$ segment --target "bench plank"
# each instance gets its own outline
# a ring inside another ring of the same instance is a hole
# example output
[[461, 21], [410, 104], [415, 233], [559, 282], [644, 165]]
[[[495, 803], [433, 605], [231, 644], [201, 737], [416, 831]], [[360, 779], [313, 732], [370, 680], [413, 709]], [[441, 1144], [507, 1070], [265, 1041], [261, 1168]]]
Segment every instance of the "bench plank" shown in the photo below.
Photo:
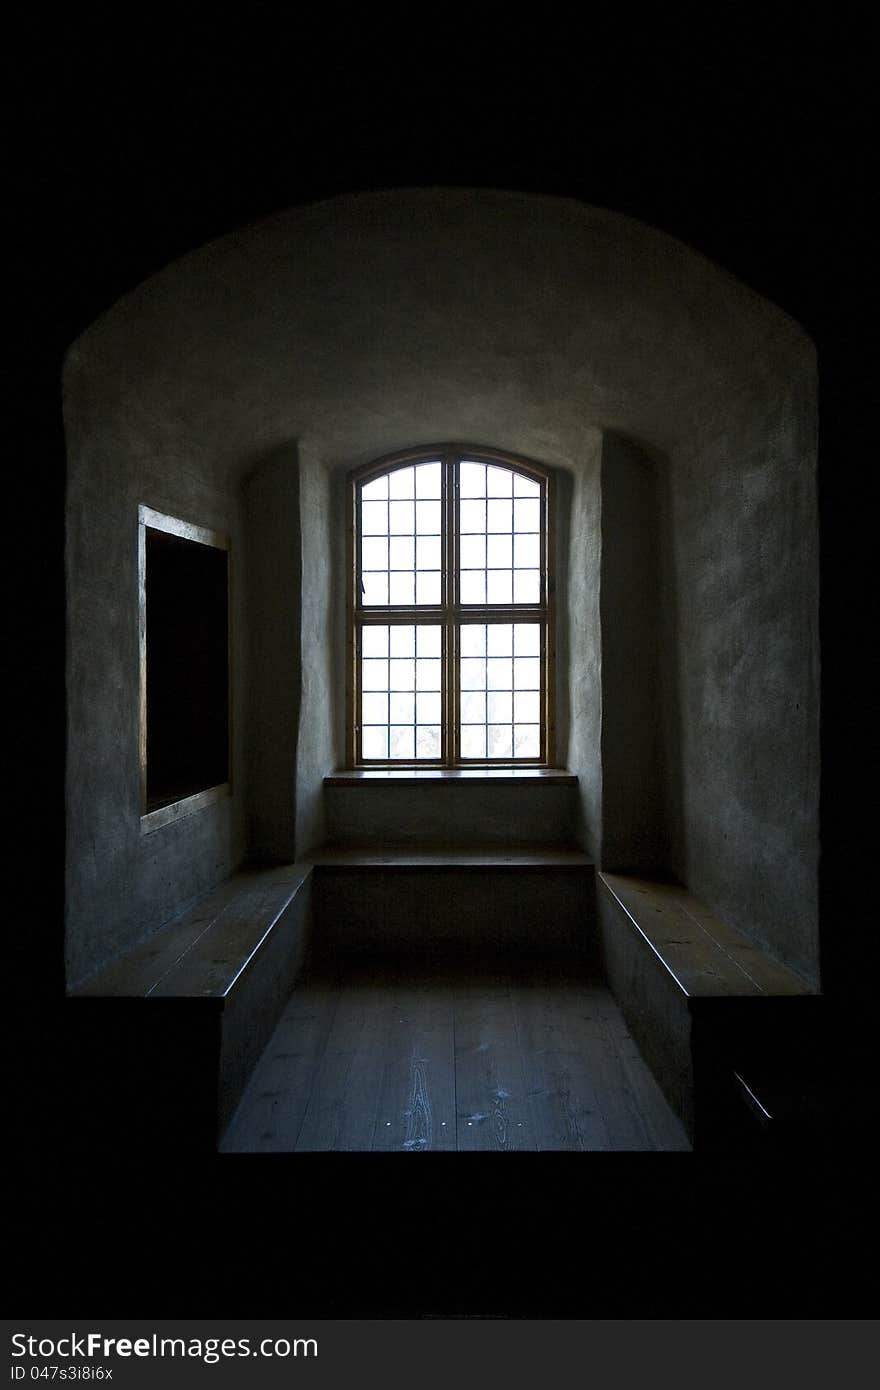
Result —
[[195, 941], [190, 949], [150, 992], [152, 997], [203, 997], [224, 998], [298, 891], [294, 884], [281, 882], [267, 886], [242, 888], [223, 910], [209, 929]]
[[813, 993], [808, 984], [731, 926], [721, 921], [681, 886], [603, 872], [599, 876], [687, 997], [786, 995]]
[[74, 990], [73, 995], [83, 997], [144, 997], [150, 994], [164, 977], [177, 965], [195, 944], [214, 924], [225, 908], [240, 890], [241, 883], [232, 878], [212, 890], [193, 907], [161, 929], [146, 941], [111, 963]]

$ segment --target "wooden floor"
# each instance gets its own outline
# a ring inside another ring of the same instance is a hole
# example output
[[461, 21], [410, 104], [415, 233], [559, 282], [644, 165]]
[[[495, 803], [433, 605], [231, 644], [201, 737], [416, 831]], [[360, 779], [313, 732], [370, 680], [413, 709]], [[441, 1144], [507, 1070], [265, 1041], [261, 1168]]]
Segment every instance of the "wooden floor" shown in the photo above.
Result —
[[683, 1151], [690, 1147], [683, 1130], [646, 1067], [607, 988], [600, 982], [553, 975], [543, 977], [455, 972], [427, 976], [387, 971], [338, 978], [313, 978], [296, 989], [258, 1066], [222, 1144], [223, 1152], [568, 1150], [573, 1151]]

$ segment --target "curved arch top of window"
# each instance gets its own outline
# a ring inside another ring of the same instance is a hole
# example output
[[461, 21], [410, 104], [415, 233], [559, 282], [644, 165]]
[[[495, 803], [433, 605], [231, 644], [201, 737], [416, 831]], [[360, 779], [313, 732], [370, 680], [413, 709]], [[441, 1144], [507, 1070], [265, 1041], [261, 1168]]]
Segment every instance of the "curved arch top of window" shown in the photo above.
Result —
[[349, 608], [352, 657], [348, 755], [353, 765], [438, 766], [548, 764], [552, 758], [551, 696], [553, 648], [551, 549], [551, 474], [537, 465], [492, 451], [443, 447], [393, 456], [353, 473], [350, 478], [353, 550]]

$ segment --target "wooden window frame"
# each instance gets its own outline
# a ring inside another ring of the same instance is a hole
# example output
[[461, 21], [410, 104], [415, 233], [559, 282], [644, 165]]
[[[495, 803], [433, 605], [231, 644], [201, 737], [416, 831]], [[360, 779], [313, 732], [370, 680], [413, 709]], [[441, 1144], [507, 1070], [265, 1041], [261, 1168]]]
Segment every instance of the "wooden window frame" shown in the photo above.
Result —
[[[346, 566], [346, 762], [351, 769], [432, 770], [497, 768], [542, 769], [555, 766], [555, 666], [556, 662], [555, 583], [555, 480], [552, 472], [530, 460], [493, 448], [447, 445], [398, 451], [351, 471], [347, 479]], [[360, 538], [360, 489], [363, 484], [396, 469], [428, 462], [442, 463], [443, 546], [440, 605], [364, 606], [361, 601]], [[541, 601], [536, 604], [460, 604], [459, 597], [458, 464], [463, 461], [484, 463], [512, 470], [539, 484], [541, 511], [540, 540]], [[465, 623], [540, 622], [542, 633], [541, 667], [540, 756], [533, 758], [461, 758], [460, 749], [458, 629]], [[441, 755], [439, 759], [364, 759], [360, 752], [362, 696], [360, 681], [360, 632], [367, 626], [430, 624], [442, 626]]]

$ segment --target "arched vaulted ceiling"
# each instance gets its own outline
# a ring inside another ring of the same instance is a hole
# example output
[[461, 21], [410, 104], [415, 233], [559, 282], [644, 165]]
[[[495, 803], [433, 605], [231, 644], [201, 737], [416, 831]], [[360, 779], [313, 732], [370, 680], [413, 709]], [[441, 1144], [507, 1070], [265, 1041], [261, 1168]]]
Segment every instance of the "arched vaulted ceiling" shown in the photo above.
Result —
[[742, 401], [761, 407], [791, 360], [811, 370], [812, 345], [788, 316], [687, 246], [630, 218], [567, 199], [485, 190], [416, 189], [345, 196], [285, 212], [207, 245], [175, 262], [123, 298], [80, 337], [67, 356], [65, 392], [80, 425], [99, 412], [120, 447], [231, 479], [290, 439], [310, 444], [326, 462], [349, 465], [403, 444], [449, 438], [501, 445], [562, 465], [576, 458], [586, 428], [614, 428], [663, 453]]

